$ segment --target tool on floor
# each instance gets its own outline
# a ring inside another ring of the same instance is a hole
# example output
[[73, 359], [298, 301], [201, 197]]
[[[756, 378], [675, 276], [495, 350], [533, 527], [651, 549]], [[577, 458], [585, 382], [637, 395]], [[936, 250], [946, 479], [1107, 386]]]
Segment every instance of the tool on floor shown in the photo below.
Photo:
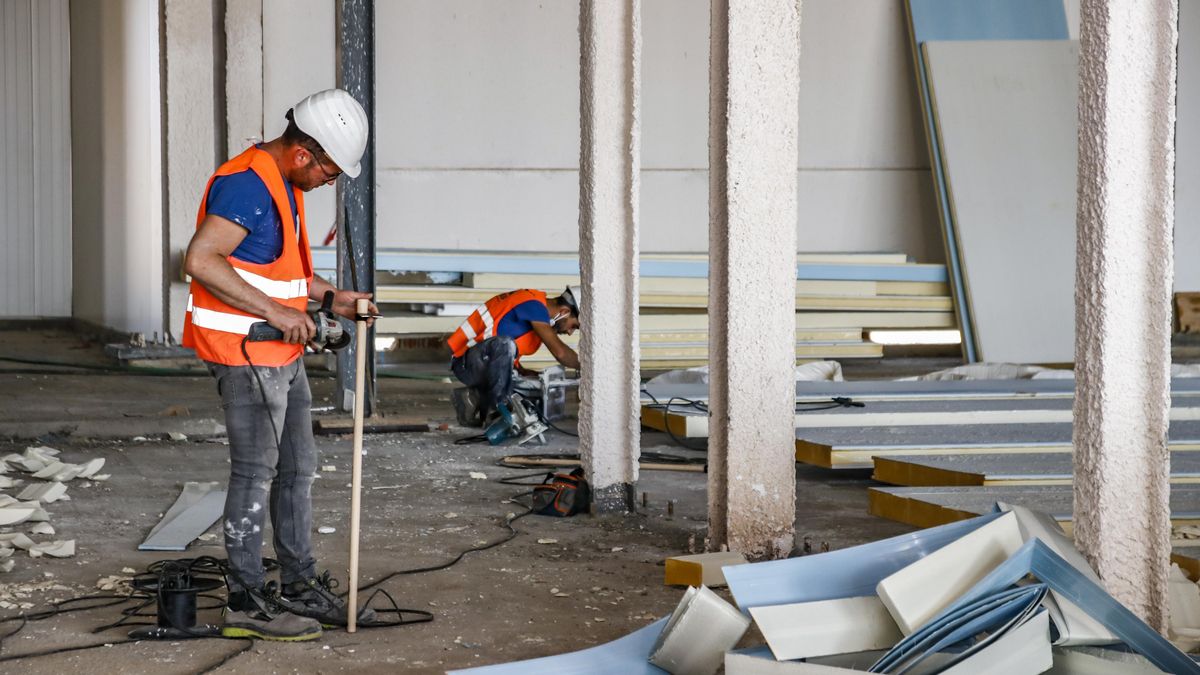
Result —
[[514, 392], [507, 401], [497, 406], [498, 418], [484, 431], [488, 441], [493, 447], [514, 438], [518, 439], [517, 446], [536, 438], [544, 445], [545, 441], [543, 434], [550, 428], [541, 420], [536, 404], [520, 394]]
[[356, 367], [355, 383], [352, 470], [351, 521], [350, 528], [349, 593], [347, 605], [347, 632], [354, 633], [357, 629], [357, 599], [358, 583], [362, 458], [364, 403], [364, 383], [366, 375], [367, 320], [371, 318], [369, 300], [361, 299], [356, 302]]
[[514, 389], [529, 399], [533, 400], [540, 408], [542, 419], [549, 423], [566, 416], [567, 389], [574, 387], [578, 388], [580, 380], [568, 378], [565, 369], [561, 366], [553, 366], [540, 371], [536, 378], [526, 377], [514, 377]]
[[[333, 291], [327, 291], [324, 295], [321, 307], [309, 314], [316, 326], [316, 333], [310, 342], [316, 349], [336, 351], [345, 347], [349, 344], [350, 338], [332, 308], [335, 295]], [[272, 341], [283, 340], [283, 332], [262, 320], [251, 325], [247, 338], [250, 342]]]
[[135, 590], [156, 596], [156, 625], [137, 628], [130, 632], [129, 637], [135, 639], [177, 640], [198, 637], [213, 637], [219, 635], [219, 627], [209, 624], [197, 624], [197, 598], [199, 594], [217, 589], [223, 585], [222, 580], [193, 575], [188, 568], [177, 563], [168, 563], [156, 574], [145, 574], [134, 579], [132, 585]]

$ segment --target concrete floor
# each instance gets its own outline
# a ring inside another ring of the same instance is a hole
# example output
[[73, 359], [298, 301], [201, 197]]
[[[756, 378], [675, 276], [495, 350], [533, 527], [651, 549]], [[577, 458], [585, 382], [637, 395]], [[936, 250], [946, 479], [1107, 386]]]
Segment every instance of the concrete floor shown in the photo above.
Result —
[[[397, 579], [384, 585], [401, 606], [434, 612], [433, 623], [357, 632], [330, 631], [318, 642], [295, 644], [260, 643], [220, 668], [219, 672], [434, 672], [565, 652], [616, 639], [671, 611], [682, 591], [662, 585], [662, 562], [667, 556], [702, 551], [705, 533], [705, 476], [697, 473], [646, 471], [637, 488], [648, 496], [648, 506], [630, 517], [524, 518], [515, 524], [521, 535], [499, 548], [473, 554], [448, 570]], [[58, 538], [75, 538], [78, 554], [69, 559], [32, 559], [18, 552], [15, 571], [0, 577], [0, 599], [39, 603], [94, 592], [97, 579], [164, 558], [224, 554], [218, 540], [194, 543], [186, 554], [140, 553], [135, 548], [188, 480], [225, 480], [228, 451], [219, 438], [207, 439], [221, 419], [215, 390], [209, 378], [66, 372], [40, 365], [0, 363], [0, 435], [25, 438], [0, 442], [0, 454], [23, 450], [32, 440], [60, 449], [66, 462], [105, 456], [107, 483], [71, 483], [71, 500], [48, 506]], [[519, 509], [504, 500], [521, 490], [494, 481], [523, 471], [497, 467], [495, 461], [513, 449], [453, 443], [471, 431], [454, 426], [447, 382], [425, 379], [380, 379], [379, 398], [384, 413], [450, 424], [446, 431], [367, 436], [361, 574], [366, 582], [393, 570], [439, 564], [471, 545], [503, 537], [502, 518]], [[797, 541], [840, 548], [906, 532], [910, 528], [866, 515], [868, 472], [832, 472], [797, 466]], [[124, 645], [0, 664], [0, 671], [34, 673], [74, 670], [154, 674], [200, 672], [241, 647], [241, 642], [201, 640]], [[346, 582], [350, 437], [318, 437], [322, 463], [338, 470], [321, 474], [314, 490], [315, 525], [337, 527], [335, 534], [315, 535], [319, 564]], [[0, 657], [125, 637], [120, 629], [93, 636], [91, 628], [119, 619], [116, 609], [95, 609], [32, 623], [0, 645]], [[106, 364], [98, 346], [64, 330], [0, 330], [0, 357]], [[889, 376], [946, 367], [946, 358], [854, 364], [851, 374]], [[662, 434], [646, 431], [642, 439], [643, 450], [687, 454]], [[330, 405], [333, 379], [313, 373], [314, 406]], [[549, 436], [549, 449], [574, 451], [574, 439], [557, 433]], [[185, 442], [166, 441], [163, 435], [176, 429], [190, 436]], [[410, 370], [425, 375], [441, 372], [433, 365]], [[486, 473], [488, 480], [470, 479], [471, 471]], [[667, 501], [675, 500], [674, 517], [667, 515]], [[0, 625], [0, 636], [16, 626]], [[214, 612], [201, 620], [219, 621]]]

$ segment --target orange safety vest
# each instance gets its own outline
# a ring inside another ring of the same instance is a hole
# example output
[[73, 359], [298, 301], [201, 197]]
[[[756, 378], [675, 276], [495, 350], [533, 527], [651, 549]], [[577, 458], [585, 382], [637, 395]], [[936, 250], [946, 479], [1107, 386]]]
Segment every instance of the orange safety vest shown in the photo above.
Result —
[[[250, 169], [264, 181], [280, 216], [280, 225], [283, 229], [283, 252], [274, 262], [262, 264], [249, 263], [230, 256], [226, 259], [241, 278], [280, 304], [302, 311], [306, 309], [312, 275], [312, 262], [305, 222], [303, 193], [293, 186], [299, 221], [297, 233], [290, 220], [291, 207], [285, 191], [284, 180], [273, 158], [266, 152], [253, 146], [220, 167], [209, 181], [201, 200], [197, 220], [197, 228], [206, 216], [206, 203], [214, 178]], [[226, 304], [193, 278], [190, 288], [182, 344], [195, 350], [200, 359], [231, 366], [248, 366], [242, 351], [242, 342], [251, 325], [264, 319]], [[280, 341], [247, 342], [245, 346], [254, 366], [278, 367], [289, 364], [303, 354], [304, 346]]]
[[[547, 297], [545, 292], [528, 289], [521, 289], [497, 295], [478, 307], [467, 318], [446, 340], [455, 357], [462, 357], [469, 348], [487, 339], [495, 336], [495, 328], [512, 309], [525, 302], [535, 300], [545, 304]], [[514, 339], [519, 354], [514, 363], [519, 363], [520, 357], [534, 354], [543, 344], [535, 331], [531, 330]]]

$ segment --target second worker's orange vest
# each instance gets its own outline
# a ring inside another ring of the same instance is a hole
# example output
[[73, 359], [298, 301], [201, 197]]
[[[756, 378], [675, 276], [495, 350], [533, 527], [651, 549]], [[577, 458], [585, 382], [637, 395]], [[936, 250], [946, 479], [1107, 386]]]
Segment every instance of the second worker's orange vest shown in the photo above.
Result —
[[[507, 313], [522, 303], [535, 300], [545, 304], [547, 297], [545, 292], [529, 289], [522, 289], [500, 294], [490, 299], [471, 313], [467, 318], [446, 340], [455, 357], [462, 357], [469, 348], [487, 339], [495, 336], [495, 330]], [[514, 339], [518, 352], [517, 363], [524, 356], [533, 355], [542, 345], [542, 341], [532, 329], [524, 334]]]
[[[280, 304], [302, 311], [306, 309], [312, 274], [312, 263], [305, 223], [303, 193], [292, 186], [298, 217], [298, 226], [291, 222], [292, 211], [283, 178], [273, 158], [261, 149], [251, 147], [221, 166], [210, 179], [201, 200], [197, 221], [197, 228], [205, 219], [208, 194], [216, 177], [252, 170], [265, 183], [280, 216], [283, 245], [281, 255], [274, 262], [262, 264], [249, 263], [230, 256], [226, 259], [241, 278]], [[252, 324], [264, 319], [226, 304], [193, 278], [184, 323], [182, 345], [194, 349], [202, 360], [233, 366], [248, 365], [242, 351], [242, 343]], [[245, 346], [254, 366], [278, 367], [289, 364], [303, 354], [304, 346], [280, 341], [246, 342]]]

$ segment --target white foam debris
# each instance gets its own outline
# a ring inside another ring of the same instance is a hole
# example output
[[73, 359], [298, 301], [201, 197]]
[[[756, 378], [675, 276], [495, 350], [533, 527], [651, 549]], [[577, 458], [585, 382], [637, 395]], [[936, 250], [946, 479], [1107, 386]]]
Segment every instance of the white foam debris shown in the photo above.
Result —
[[50, 542], [45, 542], [36, 544], [29, 548], [29, 553], [30, 557], [39, 557], [43, 555], [60, 558], [75, 556], [75, 541], [73, 540], [58, 540]]
[[34, 541], [24, 534], [19, 533], [12, 533], [0, 534], [0, 543], [6, 546], [18, 548], [26, 551], [35, 545]]
[[28, 529], [28, 534], [51, 535], [55, 535], [55, 528], [47, 522], [38, 522]]
[[46, 503], [51, 503], [61, 499], [66, 495], [67, 487], [64, 483], [57, 482], [43, 483], [28, 486], [17, 495], [17, 499], [23, 501], [36, 501]]

